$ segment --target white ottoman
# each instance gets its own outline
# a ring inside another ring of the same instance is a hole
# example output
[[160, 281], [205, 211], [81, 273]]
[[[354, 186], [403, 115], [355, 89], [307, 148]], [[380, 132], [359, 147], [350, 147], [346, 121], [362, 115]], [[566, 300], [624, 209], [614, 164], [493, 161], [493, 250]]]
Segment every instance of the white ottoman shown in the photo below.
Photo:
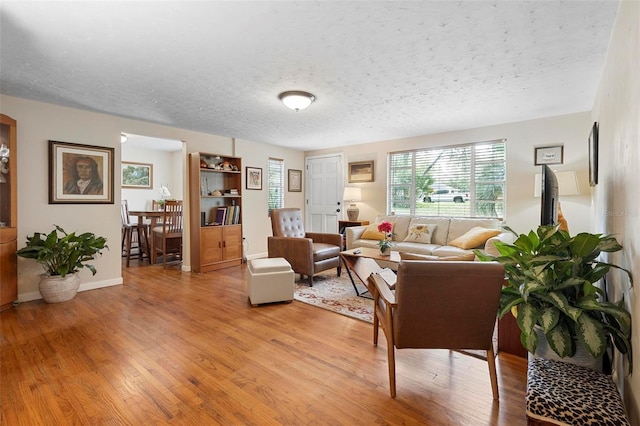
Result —
[[250, 303], [254, 306], [265, 303], [288, 301], [292, 301], [294, 297], [294, 272], [291, 268], [290, 264], [283, 258], [262, 258], [249, 260], [249, 271], [248, 290]]

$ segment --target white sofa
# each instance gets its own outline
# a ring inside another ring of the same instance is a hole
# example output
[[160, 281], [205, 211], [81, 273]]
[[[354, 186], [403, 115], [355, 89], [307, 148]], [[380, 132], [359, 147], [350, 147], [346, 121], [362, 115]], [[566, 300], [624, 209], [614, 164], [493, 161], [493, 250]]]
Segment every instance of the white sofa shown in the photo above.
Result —
[[[473, 254], [475, 248], [480, 249], [488, 254], [498, 256], [494, 244], [497, 240], [512, 244], [516, 237], [510, 232], [503, 230], [501, 221], [496, 219], [455, 218], [414, 216], [406, 215], [378, 215], [372, 224], [376, 225], [382, 222], [387, 221], [394, 223], [391, 251], [396, 251], [442, 257], [461, 256]], [[475, 227], [479, 227], [500, 230], [501, 233], [490, 238], [477, 247], [465, 249], [448, 245], [453, 240], [463, 235]], [[378, 248], [378, 240], [366, 239], [361, 238], [367, 226], [346, 227], [346, 243], [347, 249], [362, 247]], [[429, 244], [408, 241], [404, 241], [409, 233], [410, 226], [415, 224], [427, 224], [436, 226], [431, 235], [431, 243]]]

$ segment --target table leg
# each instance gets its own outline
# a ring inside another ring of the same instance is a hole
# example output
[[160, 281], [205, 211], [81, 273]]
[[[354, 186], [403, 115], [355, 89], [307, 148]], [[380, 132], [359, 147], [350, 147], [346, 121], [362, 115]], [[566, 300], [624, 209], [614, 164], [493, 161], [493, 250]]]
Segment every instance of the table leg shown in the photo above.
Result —
[[[143, 250], [145, 251], [150, 262], [151, 262], [149, 243], [148, 237], [144, 223], [144, 215], [137, 215], [138, 234], [139, 242], [138, 240], [139, 250]], [[142, 256], [142, 253], [139, 255]], [[142, 259], [142, 257], [139, 258]]]
[[[357, 257], [355, 259], [349, 258], [346, 256], [341, 256], [343, 263], [348, 274], [357, 296], [366, 298], [373, 299], [373, 296], [369, 290], [369, 287], [366, 281], [368, 277], [373, 271], [371, 271], [364, 265], [363, 258]], [[352, 274], [352, 270], [363, 283], [366, 287], [368, 289], [360, 293], [356, 284]], [[366, 278], [361, 277], [361, 274], [366, 275]]]

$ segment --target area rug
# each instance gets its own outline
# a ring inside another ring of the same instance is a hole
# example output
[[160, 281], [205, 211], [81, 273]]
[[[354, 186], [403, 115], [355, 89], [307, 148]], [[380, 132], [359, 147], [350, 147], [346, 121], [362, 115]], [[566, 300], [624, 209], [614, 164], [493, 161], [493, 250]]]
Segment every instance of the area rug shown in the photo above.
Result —
[[[325, 273], [314, 276], [313, 283], [313, 287], [309, 287], [308, 279], [301, 280], [297, 279], [295, 285], [296, 287], [294, 296], [295, 300], [338, 313], [347, 316], [371, 323], [373, 322], [373, 300], [357, 296], [350, 279], [344, 268], [341, 277], [337, 277], [336, 271], [329, 271]], [[358, 281], [358, 291], [361, 293], [366, 290], [363, 284]]]

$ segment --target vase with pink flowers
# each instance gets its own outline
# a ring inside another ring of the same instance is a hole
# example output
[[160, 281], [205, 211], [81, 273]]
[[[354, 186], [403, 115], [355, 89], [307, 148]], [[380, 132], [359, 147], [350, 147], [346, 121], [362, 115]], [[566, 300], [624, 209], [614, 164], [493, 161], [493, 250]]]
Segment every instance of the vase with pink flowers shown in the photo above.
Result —
[[386, 221], [380, 223], [377, 228], [379, 232], [384, 234], [382, 239], [378, 243], [381, 255], [386, 256], [390, 254], [390, 249], [392, 245], [391, 243], [393, 226], [390, 222]]

